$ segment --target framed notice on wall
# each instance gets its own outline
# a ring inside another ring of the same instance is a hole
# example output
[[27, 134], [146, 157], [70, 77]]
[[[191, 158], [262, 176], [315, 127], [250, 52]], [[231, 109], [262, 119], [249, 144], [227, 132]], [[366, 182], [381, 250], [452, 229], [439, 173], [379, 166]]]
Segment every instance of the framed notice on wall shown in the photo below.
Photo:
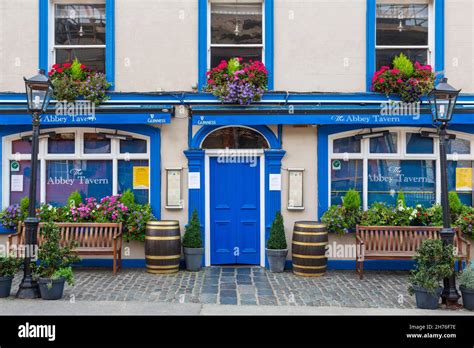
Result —
[[303, 199], [303, 175], [304, 169], [300, 168], [289, 168], [288, 171], [289, 184], [288, 185], [288, 210], [304, 210]]
[[166, 168], [166, 178], [167, 186], [166, 184], [167, 189], [166, 194], [166, 209], [182, 209], [183, 205], [181, 193], [182, 183], [182, 168]]

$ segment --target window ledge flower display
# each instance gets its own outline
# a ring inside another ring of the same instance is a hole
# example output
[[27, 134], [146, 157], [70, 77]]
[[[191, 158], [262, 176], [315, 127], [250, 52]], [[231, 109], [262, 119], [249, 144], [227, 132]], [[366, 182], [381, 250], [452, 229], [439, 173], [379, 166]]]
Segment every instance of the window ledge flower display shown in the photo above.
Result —
[[421, 97], [429, 93], [434, 87], [435, 76], [430, 65], [423, 65], [418, 62], [413, 63], [402, 53], [393, 59], [392, 67], [386, 66], [382, 66], [380, 70], [376, 71], [372, 79], [372, 91], [386, 94], [388, 96], [392, 94], [399, 95], [403, 102], [411, 103], [420, 101]]
[[106, 91], [111, 85], [106, 79], [105, 74], [98, 72], [92, 71], [82, 64], [76, 59], [72, 63], [54, 64], [48, 74], [54, 87], [54, 98], [59, 101], [73, 102], [79, 99], [87, 100], [97, 105], [107, 100]]
[[207, 84], [204, 89], [220, 99], [224, 103], [230, 103], [242, 105], [249, 105], [250, 103], [260, 101], [263, 94], [267, 89], [268, 73], [263, 63], [259, 61], [251, 61], [248, 63], [242, 63], [242, 58], [231, 58], [228, 62], [224, 60], [216, 67], [207, 72]]

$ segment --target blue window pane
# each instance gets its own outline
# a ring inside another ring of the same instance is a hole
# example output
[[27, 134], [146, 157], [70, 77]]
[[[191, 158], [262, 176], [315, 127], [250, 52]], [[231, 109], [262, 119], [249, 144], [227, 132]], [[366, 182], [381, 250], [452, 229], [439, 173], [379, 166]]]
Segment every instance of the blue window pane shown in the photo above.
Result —
[[90, 133], [84, 133], [84, 153], [88, 154], [109, 153], [111, 152], [111, 140], [107, 138], [102, 134]]
[[56, 206], [65, 205], [70, 194], [75, 191], [79, 191], [83, 198], [92, 197], [99, 199], [112, 194], [112, 161], [100, 160], [77, 160], [59, 160], [55, 161], [47, 161], [46, 186], [46, 202]]
[[337, 160], [332, 160], [331, 167], [331, 205], [337, 205], [342, 203], [341, 198], [346, 194], [349, 189], [354, 189], [362, 193], [363, 177], [363, 160], [351, 160], [347, 161]]
[[433, 154], [433, 138], [426, 137], [422, 137], [421, 134], [415, 133], [406, 133], [406, 143], [407, 141], [406, 148], [407, 146], [406, 152], [409, 154]]
[[149, 203], [149, 189], [133, 189], [133, 167], [149, 167], [149, 160], [132, 160], [128, 161], [122, 160], [118, 160], [118, 193], [122, 193], [128, 189], [132, 189], [135, 197], [135, 202], [139, 204], [145, 204]]
[[[29, 194], [30, 180], [32, 172], [31, 171], [31, 160], [24, 160], [22, 161], [18, 161], [19, 165], [18, 171], [10, 171], [10, 205], [19, 204], [21, 199], [24, 197], [28, 197]], [[40, 163], [38, 163], [37, 176], [37, 191], [36, 189], [37, 202], [41, 201], [40, 200], [40, 184], [39, 180], [40, 174]], [[23, 177], [17, 177], [13, 179], [22, 179], [23, 182], [22, 187], [16, 186], [14, 191], [12, 191], [12, 185], [13, 175], [18, 175]], [[10, 160], [10, 167], [12, 162], [15, 162]], [[22, 190], [20, 191], [20, 187]]]
[[376, 138], [370, 138], [370, 152], [373, 153], [397, 153], [397, 134], [393, 133], [392, 133]]
[[465, 139], [455, 139], [453, 140], [449, 140], [447, 146], [447, 150], [448, 154], [455, 154], [453, 153], [462, 154], [469, 154], [471, 153], [470, 148], [470, 141]]
[[53, 135], [48, 138], [48, 153], [53, 154], [75, 154], [75, 138], [74, 133], [66, 133], [64, 134], [57, 134]]
[[414, 206], [421, 204], [424, 206], [430, 206], [435, 203], [435, 188], [436, 184], [435, 167], [435, 161], [415, 160], [368, 160], [368, 204], [370, 205], [375, 202], [384, 202], [391, 205], [395, 205], [397, 196], [400, 191], [403, 191], [407, 205]]
[[146, 153], [147, 151], [147, 144], [146, 140], [138, 139], [132, 139], [128, 140], [120, 140], [120, 153]]
[[458, 192], [457, 193], [462, 203], [467, 205], [472, 206], [472, 190], [460, 191], [456, 191], [456, 177], [456, 168], [472, 168], [472, 164], [471, 161], [448, 161], [447, 167], [448, 191], [454, 191]]
[[348, 137], [344, 138], [336, 139], [333, 142], [333, 152], [336, 153], [360, 153], [361, 151], [361, 139], [356, 139], [353, 135], [352, 137]]

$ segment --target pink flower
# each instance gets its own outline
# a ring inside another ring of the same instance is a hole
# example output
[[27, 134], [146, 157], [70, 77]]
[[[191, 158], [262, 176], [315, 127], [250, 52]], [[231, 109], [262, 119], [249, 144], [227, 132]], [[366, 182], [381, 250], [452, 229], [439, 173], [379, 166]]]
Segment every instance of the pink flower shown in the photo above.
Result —
[[384, 78], [380, 78], [379, 81], [381, 83], [382, 83], [386, 80]]
[[400, 78], [398, 78], [397, 81], [397, 83], [401, 84], [402, 82], [403, 84], [403, 80]]

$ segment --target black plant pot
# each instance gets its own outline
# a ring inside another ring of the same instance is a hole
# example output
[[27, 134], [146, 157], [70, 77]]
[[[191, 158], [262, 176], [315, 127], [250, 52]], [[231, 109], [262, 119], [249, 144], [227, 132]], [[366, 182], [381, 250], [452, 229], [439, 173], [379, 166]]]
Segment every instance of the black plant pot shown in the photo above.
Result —
[[440, 287], [432, 292], [424, 288], [417, 286], [413, 286], [414, 294], [415, 292], [416, 304], [417, 308], [422, 309], [429, 309], [433, 310], [438, 308], [439, 302], [443, 288]]
[[64, 289], [65, 282], [65, 278], [60, 278], [53, 280], [49, 278], [40, 278], [38, 281], [41, 297], [44, 300], [58, 300], [62, 298]]
[[267, 256], [269, 265], [270, 271], [276, 273], [280, 273], [284, 271], [285, 263], [288, 252], [288, 249], [266, 249]]
[[0, 298], [5, 298], [10, 296], [11, 290], [12, 281], [14, 277], [12, 276], [3, 276], [1, 277], [0, 278]]
[[474, 289], [469, 289], [463, 286], [460, 286], [460, 290], [462, 295], [463, 304], [464, 308], [472, 311], [473, 309], [474, 311]]
[[204, 248], [191, 248], [183, 247], [184, 251], [185, 262], [186, 266], [186, 270], [197, 272], [195, 271], [200, 271], [202, 266], [202, 259], [204, 252]]

